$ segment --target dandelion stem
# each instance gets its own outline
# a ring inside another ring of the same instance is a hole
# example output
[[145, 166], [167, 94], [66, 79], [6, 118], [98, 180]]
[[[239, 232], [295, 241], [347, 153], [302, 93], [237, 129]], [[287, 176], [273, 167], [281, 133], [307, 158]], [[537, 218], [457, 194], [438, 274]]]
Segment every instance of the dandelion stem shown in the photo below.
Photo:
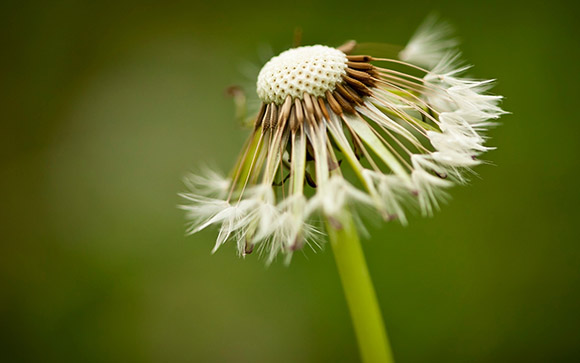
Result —
[[328, 235], [332, 246], [338, 270], [351, 315], [363, 363], [390, 363], [394, 362], [376, 295], [368, 270], [356, 228], [351, 215], [345, 212], [339, 220], [327, 220], [326, 223]]

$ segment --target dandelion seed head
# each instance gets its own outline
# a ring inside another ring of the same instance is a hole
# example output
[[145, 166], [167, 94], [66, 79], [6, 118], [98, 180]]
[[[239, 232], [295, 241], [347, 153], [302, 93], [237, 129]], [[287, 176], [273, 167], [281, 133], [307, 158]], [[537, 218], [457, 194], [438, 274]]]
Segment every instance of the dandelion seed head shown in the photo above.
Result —
[[[189, 221], [189, 234], [211, 226], [219, 228], [214, 251], [229, 240], [235, 242], [239, 254], [244, 256], [256, 250], [266, 255], [269, 263], [281, 252], [289, 260], [294, 251], [308, 245], [320, 245], [324, 240], [319, 221], [324, 219], [337, 227], [343, 213], [356, 213], [357, 207], [372, 210], [386, 221], [408, 224], [407, 211], [418, 210], [429, 217], [449, 198], [448, 187], [467, 183], [473, 167], [481, 163], [479, 156], [490, 149], [484, 132], [505, 112], [499, 106], [502, 97], [487, 93], [494, 81], [467, 78], [462, 75], [469, 67], [462, 64], [449, 26], [430, 17], [403, 50], [391, 58], [380, 58], [356, 53], [356, 42], [337, 48], [320, 45], [299, 47], [283, 52], [266, 63], [257, 77], [257, 93], [263, 104], [254, 120], [254, 128], [229, 178], [211, 172], [189, 178], [187, 182], [191, 192], [182, 195], [187, 203], [183, 207]], [[344, 165], [351, 173], [344, 173]]]
[[257, 83], [257, 93], [261, 100], [267, 103], [273, 102], [280, 105], [289, 94], [292, 98], [302, 99], [304, 92], [317, 97], [323, 96], [326, 91], [333, 91], [337, 83], [341, 82], [346, 70], [347, 59], [345, 54], [337, 49], [321, 45], [315, 45], [295, 48], [283, 52], [266, 63], [259, 73]]

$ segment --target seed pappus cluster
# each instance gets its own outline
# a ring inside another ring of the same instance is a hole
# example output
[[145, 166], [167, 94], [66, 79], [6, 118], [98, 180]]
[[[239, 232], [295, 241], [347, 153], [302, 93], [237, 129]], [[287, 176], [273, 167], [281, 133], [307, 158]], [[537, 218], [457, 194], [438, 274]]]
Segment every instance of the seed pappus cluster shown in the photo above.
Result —
[[194, 233], [213, 225], [220, 226], [214, 251], [228, 240], [235, 240], [240, 255], [246, 255], [261, 245], [271, 262], [279, 252], [287, 255], [309, 243], [317, 244], [324, 241], [323, 229], [317, 221], [322, 218], [329, 223], [338, 223], [340, 215], [362, 205], [373, 210], [384, 219], [406, 223], [405, 211], [417, 205], [424, 215], [431, 215], [446, 196], [446, 189], [454, 184], [467, 182], [466, 173], [481, 162], [477, 157], [488, 149], [483, 132], [505, 113], [498, 105], [501, 96], [486, 94], [494, 81], [462, 77], [469, 67], [460, 64], [456, 41], [450, 37], [449, 26], [430, 18], [394, 57], [383, 57], [357, 53], [357, 45], [354, 41], [337, 48], [320, 45], [306, 46], [290, 49], [271, 59], [260, 71], [257, 81], [257, 93], [262, 103], [253, 125], [253, 129], [230, 176], [225, 178], [214, 172], [190, 176], [187, 183], [192, 192], [182, 194], [188, 203], [182, 206], [190, 222], [189, 233]]

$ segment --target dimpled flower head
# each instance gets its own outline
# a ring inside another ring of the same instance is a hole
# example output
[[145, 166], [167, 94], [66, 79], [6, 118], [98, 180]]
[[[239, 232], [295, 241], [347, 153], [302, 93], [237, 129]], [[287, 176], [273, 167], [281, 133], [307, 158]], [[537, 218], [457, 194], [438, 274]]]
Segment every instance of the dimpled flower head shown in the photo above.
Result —
[[191, 223], [189, 232], [194, 233], [212, 225], [220, 227], [214, 250], [229, 240], [235, 241], [241, 256], [250, 253], [257, 245], [267, 250], [269, 262], [280, 252], [290, 255], [306, 244], [324, 242], [324, 232], [317, 222], [320, 218], [337, 225], [341, 213], [361, 205], [368, 207], [386, 220], [397, 220], [406, 224], [405, 212], [415, 206], [428, 216], [446, 195], [446, 189], [456, 183], [466, 183], [466, 172], [480, 163], [478, 156], [487, 150], [483, 133], [504, 111], [497, 105], [502, 97], [486, 94], [493, 81], [465, 78], [461, 75], [470, 67], [460, 65], [455, 40], [449, 38], [450, 28], [430, 18], [419, 30], [406, 47], [391, 57], [357, 53], [356, 43], [352, 42], [338, 48], [321, 45], [305, 46], [287, 50], [266, 63], [257, 77], [257, 94], [263, 104], [254, 120], [253, 130], [229, 178], [211, 174], [206, 177], [194, 176], [188, 181], [192, 192], [183, 195], [189, 203], [183, 206]]

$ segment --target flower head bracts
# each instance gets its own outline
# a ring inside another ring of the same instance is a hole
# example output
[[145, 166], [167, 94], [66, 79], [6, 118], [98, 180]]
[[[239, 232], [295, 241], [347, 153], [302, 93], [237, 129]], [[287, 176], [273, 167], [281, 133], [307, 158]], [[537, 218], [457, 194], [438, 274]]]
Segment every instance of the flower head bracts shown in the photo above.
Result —
[[279, 253], [290, 254], [310, 242], [318, 245], [322, 232], [316, 221], [321, 216], [330, 221], [338, 221], [345, 210], [360, 205], [373, 209], [386, 220], [396, 219], [406, 224], [405, 211], [415, 204], [425, 215], [430, 215], [447, 196], [446, 189], [454, 184], [467, 182], [466, 171], [480, 163], [477, 156], [488, 150], [483, 133], [504, 112], [498, 105], [502, 97], [486, 94], [493, 81], [463, 78], [466, 67], [459, 64], [455, 40], [449, 38], [449, 27], [428, 19], [397, 58], [377, 58], [370, 55], [347, 54], [337, 49], [319, 45], [291, 49], [274, 58], [264, 66], [258, 77], [257, 92], [263, 103], [254, 123], [253, 131], [230, 177], [225, 179], [211, 173], [208, 177], [191, 177], [189, 185], [192, 192], [184, 195], [189, 204], [183, 206], [191, 223], [190, 233], [194, 233], [211, 225], [217, 225], [220, 229], [214, 250], [230, 239], [236, 241], [240, 255], [252, 252], [255, 246], [267, 252], [269, 262]]

